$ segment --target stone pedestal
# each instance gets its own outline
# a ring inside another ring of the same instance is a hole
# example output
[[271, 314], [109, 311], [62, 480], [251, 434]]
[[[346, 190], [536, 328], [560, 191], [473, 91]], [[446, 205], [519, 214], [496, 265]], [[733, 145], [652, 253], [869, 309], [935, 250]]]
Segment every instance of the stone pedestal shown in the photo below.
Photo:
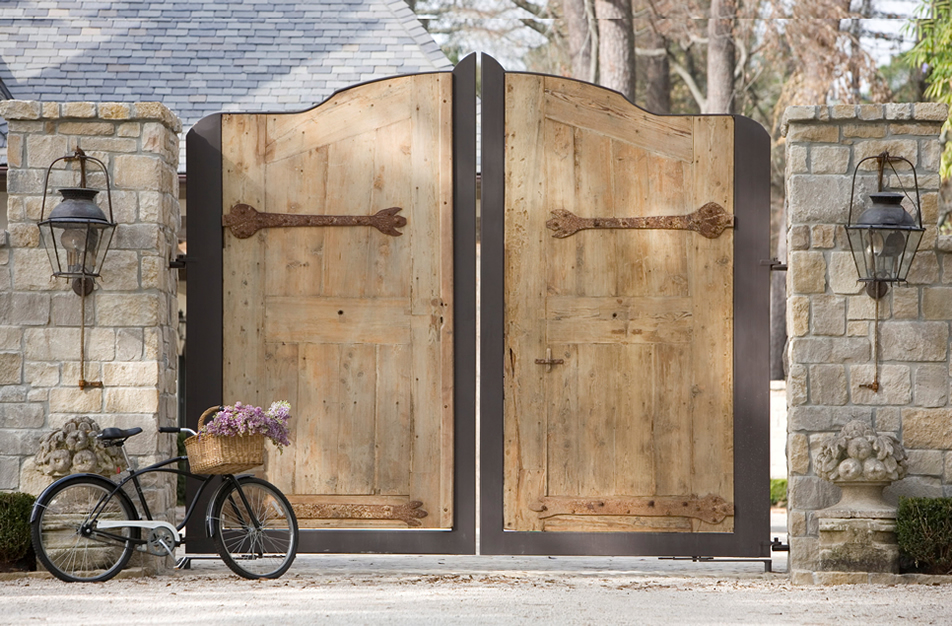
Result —
[[819, 554], [818, 571], [886, 573], [898, 574], [899, 570], [899, 550], [896, 537], [896, 527], [895, 514], [891, 517], [825, 517], [823, 510], [818, 514], [819, 528]]

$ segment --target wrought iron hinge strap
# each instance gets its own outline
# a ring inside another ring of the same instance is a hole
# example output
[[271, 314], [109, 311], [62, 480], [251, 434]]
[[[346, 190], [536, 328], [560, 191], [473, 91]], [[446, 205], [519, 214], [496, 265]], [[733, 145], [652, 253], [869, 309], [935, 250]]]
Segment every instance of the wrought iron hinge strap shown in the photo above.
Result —
[[260, 212], [249, 205], [240, 203], [234, 205], [228, 214], [224, 215], [222, 221], [223, 226], [231, 229], [232, 234], [238, 238], [249, 238], [260, 229], [278, 227], [323, 226], [372, 226], [384, 234], [396, 237], [404, 234], [397, 229], [407, 226], [407, 219], [396, 214], [403, 209], [399, 207], [392, 207], [379, 211], [373, 215], [346, 216], [283, 214]]

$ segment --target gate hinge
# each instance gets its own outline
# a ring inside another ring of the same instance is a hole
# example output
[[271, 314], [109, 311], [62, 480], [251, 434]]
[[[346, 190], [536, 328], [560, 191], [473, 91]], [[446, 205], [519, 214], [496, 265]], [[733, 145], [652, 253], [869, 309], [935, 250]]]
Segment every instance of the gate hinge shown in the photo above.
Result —
[[787, 271], [788, 267], [786, 263], [782, 263], [776, 258], [766, 260], [761, 260], [759, 264], [762, 266], [769, 266], [770, 271]]

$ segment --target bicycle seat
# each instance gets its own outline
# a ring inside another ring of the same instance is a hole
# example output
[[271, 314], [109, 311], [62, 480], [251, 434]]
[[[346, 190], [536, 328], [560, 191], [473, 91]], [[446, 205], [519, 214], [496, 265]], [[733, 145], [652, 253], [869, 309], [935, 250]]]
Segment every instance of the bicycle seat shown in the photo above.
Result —
[[100, 440], [110, 440], [125, 439], [140, 433], [142, 432], [142, 428], [136, 427], [129, 429], [121, 429], [114, 427], [110, 427], [102, 430], [99, 436]]

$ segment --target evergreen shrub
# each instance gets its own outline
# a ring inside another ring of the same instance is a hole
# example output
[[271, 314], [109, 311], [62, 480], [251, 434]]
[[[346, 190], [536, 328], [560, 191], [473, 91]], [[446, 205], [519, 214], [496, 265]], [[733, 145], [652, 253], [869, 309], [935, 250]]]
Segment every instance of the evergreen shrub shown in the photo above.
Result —
[[897, 538], [900, 551], [900, 566], [902, 570], [930, 574], [952, 574], [952, 498], [920, 498], [900, 497], [897, 515]]

